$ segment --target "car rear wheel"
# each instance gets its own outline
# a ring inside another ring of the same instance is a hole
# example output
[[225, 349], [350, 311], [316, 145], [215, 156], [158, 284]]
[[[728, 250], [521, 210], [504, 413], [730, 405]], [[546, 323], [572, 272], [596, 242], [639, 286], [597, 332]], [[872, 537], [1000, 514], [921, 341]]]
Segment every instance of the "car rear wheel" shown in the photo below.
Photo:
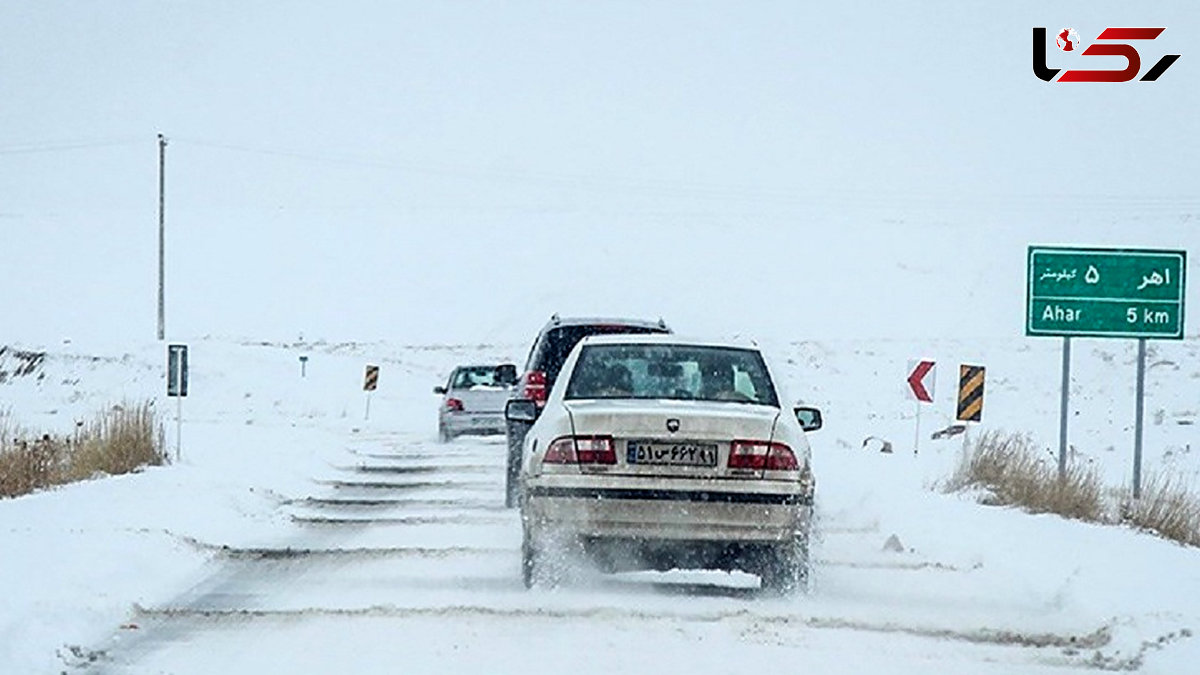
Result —
[[438, 438], [440, 443], [446, 443], [450, 441], [454, 438], [453, 434], [448, 431], [444, 424], [439, 423], [438, 432]]
[[527, 531], [523, 537], [521, 552], [522, 552], [522, 573], [523, 583], [526, 589], [532, 589], [536, 580], [537, 566], [536, 554]]
[[807, 536], [799, 533], [790, 541], [775, 545], [764, 551], [759, 562], [759, 573], [762, 591], [778, 595], [790, 595], [800, 593], [807, 593], [809, 578], [809, 556]]
[[569, 561], [576, 552], [571, 544], [576, 541], [574, 537], [550, 538], [543, 536], [536, 536], [525, 527], [522, 542], [522, 577], [525, 588], [555, 588], [564, 583], [567, 578], [570, 567]]

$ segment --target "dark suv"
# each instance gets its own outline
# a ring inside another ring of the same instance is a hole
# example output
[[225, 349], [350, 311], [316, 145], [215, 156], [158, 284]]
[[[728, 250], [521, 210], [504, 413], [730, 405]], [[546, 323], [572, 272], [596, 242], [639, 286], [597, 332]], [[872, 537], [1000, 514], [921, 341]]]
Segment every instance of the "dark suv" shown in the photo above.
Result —
[[[562, 319], [556, 313], [539, 333], [532, 346], [522, 375], [511, 398], [533, 400], [540, 411], [568, 355], [578, 342], [588, 336], [600, 334], [627, 334], [672, 333], [661, 318], [656, 322], [626, 319], [573, 318]], [[506, 419], [506, 430], [508, 449], [506, 487], [506, 507], [514, 507], [516, 501], [523, 443], [532, 423]]]

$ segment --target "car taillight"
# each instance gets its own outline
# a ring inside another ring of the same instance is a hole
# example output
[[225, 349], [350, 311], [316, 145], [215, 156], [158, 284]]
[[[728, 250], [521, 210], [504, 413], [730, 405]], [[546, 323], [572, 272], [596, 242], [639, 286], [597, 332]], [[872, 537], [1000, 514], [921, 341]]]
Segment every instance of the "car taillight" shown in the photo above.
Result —
[[546, 376], [543, 371], [530, 371], [525, 375], [522, 396], [527, 399], [533, 400], [538, 407], [544, 406], [547, 397]]
[[727, 467], [732, 469], [777, 470], [797, 470], [799, 466], [794, 453], [786, 444], [775, 442], [744, 440], [735, 440], [732, 444]]
[[463, 404], [461, 400], [454, 398], [447, 398], [445, 402], [445, 406], [447, 410], [463, 412]]
[[554, 440], [549, 446], [543, 459], [543, 463], [560, 464], [616, 464], [615, 442], [611, 436], [565, 436]]

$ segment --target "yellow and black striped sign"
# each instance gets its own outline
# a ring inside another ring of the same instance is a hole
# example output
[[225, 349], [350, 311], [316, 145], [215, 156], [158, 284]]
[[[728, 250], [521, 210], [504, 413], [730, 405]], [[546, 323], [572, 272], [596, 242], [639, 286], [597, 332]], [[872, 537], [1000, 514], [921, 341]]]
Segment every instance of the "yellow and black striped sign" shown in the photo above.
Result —
[[377, 387], [379, 375], [379, 367], [374, 365], [367, 365], [366, 370], [364, 384], [364, 391], [374, 391]]
[[957, 410], [957, 420], [979, 422], [982, 416], [985, 376], [985, 366], [960, 365], [960, 379]]

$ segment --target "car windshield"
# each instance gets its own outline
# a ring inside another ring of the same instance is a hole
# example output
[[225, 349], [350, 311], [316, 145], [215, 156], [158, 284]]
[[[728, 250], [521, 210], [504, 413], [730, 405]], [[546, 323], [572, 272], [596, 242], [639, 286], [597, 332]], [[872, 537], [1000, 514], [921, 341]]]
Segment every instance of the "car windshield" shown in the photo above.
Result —
[[506, 387], [514, 383], [516, 378], [515, 368], [511, 366], [478, 366], [458, 369], [452, 379], [451, 388], [456, 389], [469, 389], [475, 387]]
[[778, 406], [777, 397], [760, 352], [750, 349], [704, 346], [648, 344], [585, 345], [574, 369], [565, 395], [567, 399], [660, 399], [721, 401]]

